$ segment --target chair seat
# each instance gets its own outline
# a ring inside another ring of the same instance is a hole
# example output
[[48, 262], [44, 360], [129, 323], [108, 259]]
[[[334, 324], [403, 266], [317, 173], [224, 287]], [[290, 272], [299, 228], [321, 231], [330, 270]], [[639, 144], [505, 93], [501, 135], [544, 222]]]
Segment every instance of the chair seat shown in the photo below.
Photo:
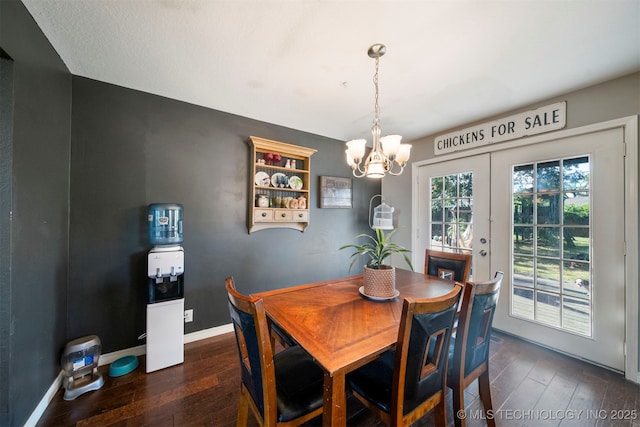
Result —
[[368, 400], [381, 410], [388, 413], [391, 411], [392, 397], [392, 385], [395, 354], [395, 350], [390, 350], [371, 362], [347, 375], [347, 381], [350, 387], [359, 394]]
[[304, 350], [297, 345], [288, 348], [274, 355], [277, 396], [278, 422], [285, 422], [301, 416], [321, 407], [323, 403], [323, 387], [324, 375], [322, 370]]

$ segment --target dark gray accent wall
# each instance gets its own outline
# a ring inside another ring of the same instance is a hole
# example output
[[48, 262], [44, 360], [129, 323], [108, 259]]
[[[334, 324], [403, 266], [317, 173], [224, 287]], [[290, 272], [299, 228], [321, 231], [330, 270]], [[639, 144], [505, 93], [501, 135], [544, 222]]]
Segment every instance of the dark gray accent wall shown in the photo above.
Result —
[[[60, 371], [60, 351], [66, 339], [65, 326], [67, 307], [69, 213], [69, 166], [71, 99], [71, 74], [20, 1], [2, 0], [0, 4], [0, 47], [10, 59], [11, 79], [7, 82], [3, 64], [2, 91], [2, 126], [11, 125], [11, 132], [2, 131], [2, 166], [9, 165], [12, 171], [0, 173], [2, 228], [0, 282], [2, 289], [0, 343], [2, 350], [2, 380], [0, 399], [0, 425], [23, 425]], [[6, 95], [13, 97], [11, 105], [6, 105]]]
[[[13, 61], [0, 55], [0, 278], [10, 278], [10, 238], [11, 234], [10, 229], [11, 204], [12, 160], [13, 84]], [[10, 347], [9, 343], [10, 331], [10, 313], [11, 301], [10, 284], [2, 280], [0, 284], [0, 425], [4, 425], [3, 421], [9, 419], [8, 402], [10, 378]]]
[[[186, 325], [186, 333], [229, 323], [223, 285], [226, 275], [234, 275], [241, 291], [248, 293], [349, 274], [347, 255], [336, 249], [367, 229], [369, 197], [380, 192], [380, 182], [354, 180], [354, 209], [317, 209], [317, 182], [320, 175], [351, 176], [345, 162], [342, 142], [81, 78], [73, 77], [19, 0], [1, 0], [0, 5], [0, 48], [2, 52], [2, 148], [0, 266], [0, 296], [0, 426], [24, 425], [60, 371], [60, 353], [67, 341], [90, 333], [100, 336], [105, 353], [141, 344], [137, 337], [145, 331], [146, 291], [146, 206], [153, 202], [176, 202], [185, 205], [186, 307], [194, 309], [194, 322]], [[255, 135], [318, 149], [312, 160], [311, 224], [304, 233], [292, 230], [268, 230], [247, 234], [249, 166], [248, 135]]]
[[[185, 309], [194, 309], [194, 321], [185, 325], [186, 333], [230, 323], [223, 280], [232, 274], [240, 291], [249, 293], [338, 277], [349, 274], [349, 253], [336, 250], [341, 245], [352, 242], [357, 234], [368, 231], [368, 200], [380, 191], [380, 181], [353, 179], [354, 209], [318, 209], [318, 176], [325, 175], [349, 177], [352, 173], [345, 163], [343, 142], [75, 76], [73, 80], [70, 276], [68, 299], [68, 339], [93, 333], [100, 336], [105, 353], [143, 344], [138, 338], [145, 330], [147, 282], [146, 259], [150, 246], [147, 240], [147, 206], [151, 203], [181, 203], [184, 207]], [[288, 229], [270, 229], [248, 234], [249, 184], [252, 180], [247, 138], [253, 135], [319, 150], [311, 158], [310, 224], [304, 232]], [[354, 266], [352, 275], [361, 271]]]

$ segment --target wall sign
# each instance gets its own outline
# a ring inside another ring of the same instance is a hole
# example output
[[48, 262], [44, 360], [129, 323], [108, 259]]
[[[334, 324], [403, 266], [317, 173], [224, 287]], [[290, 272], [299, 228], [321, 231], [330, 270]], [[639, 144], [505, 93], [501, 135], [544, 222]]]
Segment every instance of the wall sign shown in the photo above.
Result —
[[478, 125], [436, 137], [434, 143], [434, 154], [437, 155], [474, 148], [493, 143], [516, 139], [564, 128], [566, 124], [566, 100], [554, 104], [503, 118], [487, 123]]

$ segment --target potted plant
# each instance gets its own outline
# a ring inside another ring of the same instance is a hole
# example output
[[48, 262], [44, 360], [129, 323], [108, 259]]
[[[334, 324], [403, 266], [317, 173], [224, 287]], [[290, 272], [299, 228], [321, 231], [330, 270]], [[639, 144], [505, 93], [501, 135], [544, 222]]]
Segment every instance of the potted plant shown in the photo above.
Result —
[[382, 229], [376, 229], [375, 237], [368, 234], [361, 234], [355, 237], [368, 239], [364, 244], [351, 244], [340, 247], [339, 250], [350, 248], [356, 250], [351, 256], [352, 260], [350, 266], [350, 270], [360, 255], [370, 258], [364, 267], [364, 280], [363, 293], [367, 296], [378, 298], [393, 298], [398, 295], [395, 286], [395, 267], [384, 264], [384, 260], [392, 254], [401, 254], [413, 272], [413, 267], [410, 259], [407, 254], [411, 251], [389, 240], [398, 229], [395, 229], [386, 235]]

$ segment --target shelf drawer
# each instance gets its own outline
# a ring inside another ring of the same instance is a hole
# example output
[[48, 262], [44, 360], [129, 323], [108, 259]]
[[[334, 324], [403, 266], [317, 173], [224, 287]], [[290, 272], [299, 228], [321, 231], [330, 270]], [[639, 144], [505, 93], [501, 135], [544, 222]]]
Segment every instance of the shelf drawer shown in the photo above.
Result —
[[274, 220], [277, 222], [292, 222], [293, 214], [292, 216], [292, 211], [288, 210], [276, 209], [274, 213]]
[[295, 222], [308, 222], [309, 220], [309, 211], [307, 210], [294, 210], [290, 212], [292, 213], [292, 220]]
[[274, 218], [273, 214], [273, 210], [267, 209], [254, 209], [254, 222], [273, 222]]

